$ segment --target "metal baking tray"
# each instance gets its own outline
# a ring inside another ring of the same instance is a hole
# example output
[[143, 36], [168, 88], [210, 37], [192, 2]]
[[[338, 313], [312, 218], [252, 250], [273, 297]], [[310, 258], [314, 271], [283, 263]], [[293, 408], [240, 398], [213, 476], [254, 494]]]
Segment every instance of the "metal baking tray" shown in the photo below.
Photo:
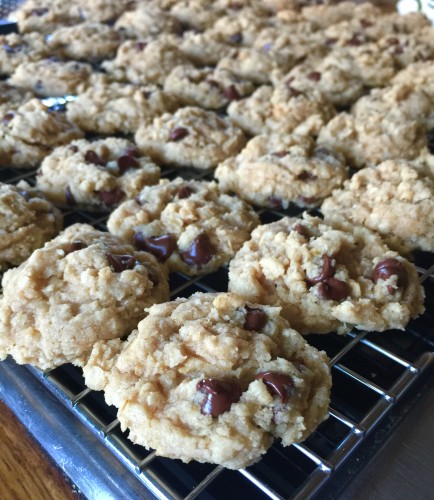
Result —
[[[352, 455], [386, 419], [394, 411], [395, 424], [405, 416], [399, 404], [410, 388], [420, 387], [427, 376], [434, 371], [434, 255], [421, 251], [415, 255], [415, 263], [426, 291], [426, 313], [409, 324], [406, 330], [375, 333], [354, 331], [344, 336], [333, 334], [307, 336], [308, 343], [326, 351], [331, 360], [333, 383], [329, 417], [305, 442], [285, 448], [276, 442], [260, 462], [240, 471], [233, 471], [209, 464], [189, 463], [158, 457], [152, 452], [131, 443], [120, 429], [115, 408], [105, 405], [102, 393], [89, 390], [85, 385], [80, 369], [68, 364], [47, 372], [17, 365], [10, 359], [0, 364], [0, 395], [24, 423], [29, 430], [87, 498], [113, 498], [218, 499], [228, 495], [241, 499], [302, 499], [315, 497], [336, 480], [337, 489], [344, 486], [340, 472], [346, 468]], [[188, 296], [197, 291], [213, 292], [227, 290], [227, 267], [209, 275], [192, 278], [179, 273], [170, 276], [171, 297]], [[65, 226], [77, 222], [91, 223], [100, 229], [105, 229], [106, 215], [80, 210], [65, 211]], [[16, 183], [23, 179], [34, 185], [35, 171], [0, 168], [0, 182]], [[274, 221], [285, 215], [298, 215], [303, 210], [292, 205], [287, 211], [259, 210], [262, 223]], [[161, 175], [172, 178], [180, 174], [187, 178], [210, 178], [208, 173], [177, 169], [165, 169]]]

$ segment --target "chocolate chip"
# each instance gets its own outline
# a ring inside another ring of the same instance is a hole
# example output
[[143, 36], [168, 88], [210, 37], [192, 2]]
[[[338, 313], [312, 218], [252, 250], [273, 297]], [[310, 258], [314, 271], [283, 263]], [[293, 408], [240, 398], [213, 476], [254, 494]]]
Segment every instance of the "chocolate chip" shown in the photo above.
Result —
[[282, 158], [288, 155], [288, 152], [286, 151], [277, 151], [279, 152], [275, 152], [271, 153], [271, 155], [279, 158]]
[[363, 44], [364, 42], [364, 37], [359, 33], [355, 33], [352, 37], [346, 44], [346, 45], [351, 46], [359, 46]]
[[[372, 274], [372, 279], [376, 284], [378, 280], [386, 280], [395, 274], [397, 277], [397, 287], [405, 288], [408, 282], [408, 278], [407, 273], [405, 266], [401, 262], [396, 259], [392, 258], [388, 258], [383, 261], [379, 262], [375, 267]], [[390, 294], [395, 293], [396, 289], [392, 286], [388, 284], [387, 288]]]
[[316, 180], [317, 178], [318, 177], [309, 172], [305, 170], [304, 170], [299, 174], [297, 175], [297, 179], [301, 180], [302, 181], [307, 181]]
[[292, 227], [292, 231], [294, 231], [296, 232], [302, 236], [308, 239], [310, 238], [310, 234], [307, 228], [301, 224], [297, 223]]
[[87, 163], [89, 163], [101, 166], [105, 166], [107, 164], [106, 163], [96, 152], [92, 150], [88, 150], [85, 154], [84, 158]]
[[307, 74], [307, 78], [313, 81], [319, 81], [321, 78], [321, 73], [316, 71], [313, 71]]
[[320, 283], [317, 288], [317, 294], [321, 299], [325, 299], [337, 301], [340, 301], [348, 297], [350, 293], [350, 288], [347, 283], [337, 279], [333, 277], [330, 277], [321, 282]]
[[272, 208], [279, 209], [283, 209], [282, 200], [273, 196], [270, 196], [268, 199], [269, 203]]
[[241, 97], [238, 91], [235, 86], [236, 85], [230, 85], [230, 86], [224, 89], [223, 94], [226, 99], [230, 101], [232, 101], [239, 100]]
[[126, 151], [126, 153], [127, 155], [134, 158], [139, 158], [140, 156], [140, 151], [136, 148], [131, 148]]
[[169, 135], [169, 139], [176, 142], [181, 140], [189, 134], [189, 132], [187, 128], [181, 127], [175, 127], [170, 131]]
[[167, 260], [177, 248], [177, 244], [175, 236], [171, 234], [167, 234], [159, 236], [152, 236], [146, 237], [140, 233], [136, 233], [135, 238], [135, 243], [138, 248], [146, 251], [150, 253], [156, 257], [161, 263]]
[[364, 28], [372, 27], [373, 25], [373, 23], [365, 19], [361, 19], [360, 22], [361, 26]]
[[305, 205], [314, 205], [318, 203], [319, 202], [319, 198], [315, 197], [311, 197], [301, 196], [299, 198], [301, 202]]
[[139, 51], [143, 51], [146, 47], [148, 44], [145, 42], [137, 42], [135, 45], [136, 50]]
[[320, 274], [317, 276], [312, 278], [306, 277], [306, 281], [311, 285], [321, 282], [333, 276], [334, 272], [334, 267], [335, 265], [333, 261], [328, 255], [324, 254], [322, 257], [323, 261], [323, 265]]
[[76, 205], [76, 201], [75, 198], [72, 193], [69, 186], [67, 186], [67, 188], [65, 190], [65, 196], [66, 204], [70, 206]]
[[279, 396], [282, 404], [286, 404], [288, 400], [289, 391], [293, 386], [293, 380], [289, 375], [275, 371], [265, 371], [257, 374], [255, 377], [256, 380], [262, 380], [270, 394]]
[[125, 194], [121, 189], [117, 188], [116, 188], [112, 190], [105, 190], [101, 191], [98, 193], [101, 201], [107, 206], [112, 206], [117, 204], [124, 198]]
[[134, 256], [126, 254], [120, 255], [113, 254], [109, 253], [106, 253], [106, 256], [109, 263], [114, 272], [119, 273], [123, 272], [124, 270], [133, 269], [136, 264], [136, 260]]
[[2, 123], [5, 124], [9, 123], [13, 118], [14, 117], [14, 113], [8, 113], [4, 115], [2, 119]]
[[129, 155], [123, 155], [117, 159], [117, 163], [120, 173], [123, 174], [123, 173], [131, 168], [137, 168], [139, 165], [139, 163], [133, 156]]
[[303, 94], [302, 92], [289, 85], [287, 87], [289, 90], [292, 97], [297, 97]]
[[70, 243], [68, 248], [66, 251], [67, 254], [72, 253], [79, 250], [86, 248], [88, 246], [84, 241], [80, 240], [75, 240]]
[[70, 145], [68, 149], [73, 153], [79, 152], [78, 151], [78, 147], [75, 145]]
[[399, 45], [399, 40], [396, 38], [395, 38], [391, 37], [393, 38], [388, 38], [386, 41], [387, 45], [391, 46], [394, 45]]
[[268, 320], [268, 316], [262, 309], [258, 308], [252, 308], [246, 305], [246, 313], [245, 320], [243, 328], [249, 331], [259, 331], [263, 329], [266, 324]]
[[205, 394], [206, 396], [201, 404], [201, 410], [202, 414], [217, 417], [230, 410], [231, 404], [238, 402], [242, 394], [242, 391], [239, 383], [235, 380], [224, 380], [212, 378], [200, 380], [196, 385], [196, 390]]
[[179, 189], [177, 193], [177, 197], [180, 199], [184, 199], [189, 198], [194, 191], [193, 190], [190, 186], [186, 185]]
[[229, 37], [230, 42], [234, 44], [238, 44], [242, 42], [243, 38], [243, 37], [242, 33], [239, 32], [234, 34]]
[[186, 251], [182, 252], [181, 256], [184, 262], [190, 266], [199, 268], [206, 264], [211, 260], [214, 255], [216, 251], [208, 236], [204, 233], [203, 233], [196, 237]]

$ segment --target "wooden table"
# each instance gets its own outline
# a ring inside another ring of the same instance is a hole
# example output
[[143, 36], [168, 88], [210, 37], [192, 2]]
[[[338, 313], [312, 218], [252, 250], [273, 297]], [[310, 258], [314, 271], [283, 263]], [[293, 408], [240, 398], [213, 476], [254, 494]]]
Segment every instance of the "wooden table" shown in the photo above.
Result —
[[76, 500], [80, 497], [75, 494], [67, 480], [40, 447], [5, 404], [0, 401], [0, 492], [1, 500]]

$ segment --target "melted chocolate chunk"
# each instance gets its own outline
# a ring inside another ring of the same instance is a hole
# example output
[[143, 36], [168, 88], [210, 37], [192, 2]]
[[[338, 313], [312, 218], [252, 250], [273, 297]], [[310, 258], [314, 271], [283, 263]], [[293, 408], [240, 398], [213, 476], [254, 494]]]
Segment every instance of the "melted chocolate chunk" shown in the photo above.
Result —
[[310, 233], [308, 229], [304, 226], [301, 224], [297, 223], [292, 227], [292, 231], [294, 231], [301, 235], [302, 236], [308, 239], [310, 239]]
[[136, 233], [135, 238], [135, 243], [138, 248], [146, 251], [150, 253], [156, 257], [161, 263], [167, 260], [177, 248], [177, 244], [175, 236], [171, 234], [156, 236], [145, 237], [140, 233]]
[[78, 151], [78, 147], [75, 145], [70, 145], [68, 149], [73, 153], [79, 152]]
[[215, 249], [208, 236], [204, 233], [203, 233], [196, 237], [186, 251], [182, 252], [181, 255], [182, 259], [188, 266], [200, 268], [205, 265], [211, 260], [215, 253]]
[[71, 242], [67, 250], [66, 251], [67, 254], [72, 253], [79, 250], [86, 248], [88, 246], [84, 241], [80, 240], [75, 240]]
[[122, 174], [128, 170], [132, 168], [136, 168], [139, 166], [139, 162], [132, 156], [127, 154], [122, 156], [118, 158], [117, 163], [120, 173]]
[[319, 275], [313, 278], [306, 277], [306, 281], [311, 285], [318, 283], [330, 278], [334, 275], [334, 264], [332, 259], [328, 255], [324, 254], [322, 257], [323, 261], [323, 266]]
[[336, 301], [340, 301], [348, 297], [350, 293], [350, 288], [347, 283], [337, 279], [333, 277], [331, 277], [324, 280], [318, 285], [317, 290], [317, 295], [322, 299], [332, 300]]
[[351, 46], [359, 46], [363, 44], [365, 40], [364, 41], [364, 37], [359, 33], [355, 33], [349, 41], [348, 41], [346, 45]]
[[314, 197], [299, 196], [301, 197], [299, 198], [302, 203], [306, 205], [313, 205], [318, 203], [319, 199], [320, 198]]
[[131, 148], [126, 151], [126, 155], [127, 155], [134, 158], [139, 158], [140, 156], [140, 152], [139, 150], [135, 148]]
[[169, 139], [172, 141], [176, 142], [181, 140], [189, 134], [189, 132], [187, 128], [181, 127], [175, 127], [170, 131], [169, 135]]
[[66, 204], [70, 206], [76, 205], [76, 201], [71, 191], [69, 185], [65, 190], [65, 196]]
[[288, 400], [288, 396], [290, 391], [293, 386], [293, 382], [291, 377], [286, 374], [274, 371], [265, 371], [257, 374], [255, 378], [257, 380], [262, 380], [271, 395], [278, 395], [280, 398], [282, 404], [286, 404]]
[[230, 101], [239, 100], [241, 97], [238, 91], [235, 86], [236, 85], [230, 85], [230, 86], [224, 89], [223, 94], [226, 99]]
[[124, 198], [125, 194], [121, 189], [117, 188], [116, 188], [112, 190], [105, 190], [101, 191], [98, 193], [101, 200], [106, 206], [112, 206], [117, 204]]
[[319, 81], [321, 78], [321, 73], [316, 71], [313, 71], [307, 74], [307, 78], [313, 81]]
[[240, 32], [234, 34], [229, 37], [230, 42], [234, 44], [238, 44], [242, 42], [243, 38], [243, 37], [242, 33], [238, 33]]
[[136, 264], [136, 260], [134, 256], [125, 254], [126, 255], [119, 255], [108, 253], [105, 254], [109, 263], [114, 272], [119, 273], [123, 272], [125, 270], [134, 268]]
[[[396, 259], [392, 258], [388, 258], [383, 261], [379, 262], [375, 267], [372, 274], [372, 279], [375, 283], [379, 280], [386, 280], [393, 275], [397, 275], [397, 287], [401, 288], [405, 288], [408, 282], [408, 277], [407, 272], [405, 267], [401, 262]], [[387, 288], [390, 294], [395, 293], [396, 289], [392, 286], [388, 284]]]
[[86, 162], [100, 166], [104, 166], [107, 164], [106, 163], [96, 152], [92, 150], [88, 150], [85, 154], [84, 158]]
[[206, 396], [201, 404], [201, 410], [202, 414], [209, 415], [216, 417], [221, 415], [227, 411], [229, 411], [232, 404], [238, 402], [242, 394], [242, 391], [239, 383], [235, 380], [224, 380], [212, 378], [200, 380], [196, 385], [196, 390], [205, 394]]
[[268, 320], [268, 316], [262, 309], [258, 308], [252, 308], [246, 305], [246, 313], [245, 320], [243, 328], [249, 331], [259, 331], [263, 329], [266, 324]]
[[184, 199], [189, 198], [194, 191], [193, 190], [190, 186], [186, 185], [179, 189], [177, 193], [177, 197], [180, 199]]

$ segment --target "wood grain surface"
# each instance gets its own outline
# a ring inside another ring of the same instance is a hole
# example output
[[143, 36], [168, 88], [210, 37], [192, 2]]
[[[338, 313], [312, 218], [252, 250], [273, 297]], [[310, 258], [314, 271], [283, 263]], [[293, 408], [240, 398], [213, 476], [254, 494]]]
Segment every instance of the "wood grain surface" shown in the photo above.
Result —
[[6, 405], [0, 400], [0, 500], [75, 500], [79, 498], [72, 490], [71, 486], [45, 453], [29, 434]]

